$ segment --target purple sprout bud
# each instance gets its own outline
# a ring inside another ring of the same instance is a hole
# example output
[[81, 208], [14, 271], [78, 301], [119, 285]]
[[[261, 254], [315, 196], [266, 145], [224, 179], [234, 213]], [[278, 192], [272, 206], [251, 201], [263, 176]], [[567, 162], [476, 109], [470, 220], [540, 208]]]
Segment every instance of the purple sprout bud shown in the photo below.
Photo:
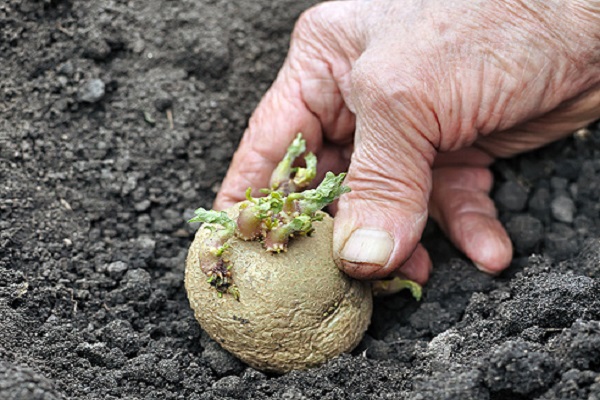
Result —
[[265, 236], [264, 245], [267, 251], [276, 252], [285, 251], [290, 238], [296, 234], [301, 235], [307, 235], [313, 230], [311, 217], [307, 216], [299, 216], [294, 218], [289, 222], [280, 224], [267, 232]]
[[262, 229], [262, 221], [255, 211], [253, 206], [251, 205], [241, 209], [237, 220], [237, 235], [244, 240], [253, 240], [257, 238], [261, 235]]
[[271, 230], [267, 232], [264, 241], [264, 246], [267, 251], [279, 253], [279, 252], [287, 250], [287, 245], [289, 241], [291, 230], [285, 225], [278, 228]]

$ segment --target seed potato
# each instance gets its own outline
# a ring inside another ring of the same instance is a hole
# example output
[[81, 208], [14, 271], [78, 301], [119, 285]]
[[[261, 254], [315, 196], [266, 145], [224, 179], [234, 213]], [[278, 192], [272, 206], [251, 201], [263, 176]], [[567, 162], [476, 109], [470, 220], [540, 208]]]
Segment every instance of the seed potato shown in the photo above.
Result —
[[[227, 294], [218, 293], [207, 281], [207, 277], [200, 268], [200, 256], [203, 252], [202, 247], [213, 232], [203, 226], [199, 229], [189, 250], [186, 265], [185, 284], [191, 306], [201, 327], [224, 348], [252, 367], [265, 371], [280, 373], [317, 366], [342, 353], [350, 351], [359, 343], [370, 322], [372, 310], [371, 284], [351, 279], [338, 269], [332, 258], [333, 219], [325, 214], [323, 220], [315, 222], [313, 235], [296, 237], [291, 241], [286, 252], [276, 253], [267, 252], [259, 242], [233, 238], [225, 255], [231, 265], [231, 273], [239, 292], [239, 299]], [[239, 204], [226, 211], [230, 217], [236, 219], [239, 213]]]

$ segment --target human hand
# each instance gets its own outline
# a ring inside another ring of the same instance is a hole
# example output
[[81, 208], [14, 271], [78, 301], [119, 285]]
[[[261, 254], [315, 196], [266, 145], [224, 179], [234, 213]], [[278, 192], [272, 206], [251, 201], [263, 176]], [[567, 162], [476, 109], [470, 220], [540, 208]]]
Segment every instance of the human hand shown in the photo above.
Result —
[[319, 171], [348, 171], [346, 182], [353, 190], [338, 202], [334, 232], [334, 256], [343, 270], [356, 278], [378, 278], [398, 273], [423, 284], [427, 280], [432, 262], [419, 241], [428, 215], [433, 216], [456, 246], [482, 270], [495, 274], [509, 265], [513, 251], [507, 234], [497, 219], [495, 207], [488, 195], [493, 182], [488, 166], [498, 157], [506, 157], [539, 147], [562, 137], [600, 117], [600, 0], [518, 0], [498, 2], [465, 0], [451, 1], [352, 1], [325, 3], [304, 12], [295, 27], [288, 56], [277, 78], [254, 113], [214, 204], [221, 209], [243, 200], [245, 189], [266, 187], [271, 173], [298, 131], [303, 133], [310, 151], [319, 156]]

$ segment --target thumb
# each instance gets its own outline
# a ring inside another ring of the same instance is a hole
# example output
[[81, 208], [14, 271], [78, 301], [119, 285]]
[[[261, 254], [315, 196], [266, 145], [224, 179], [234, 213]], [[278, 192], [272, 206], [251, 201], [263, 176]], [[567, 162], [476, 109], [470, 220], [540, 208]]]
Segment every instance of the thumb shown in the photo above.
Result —
[[[438, 126], [434, 123], [429, 124], [430, 113], [416, 110], [412, 105], [416, 103], [412, 98], [401, 101], [403, 91], [389, 92], [389, 81], [381, 71], [377, 74], [370, 74], [358, 62], [353, 71], [353, 93], [351, 106], [356, 114], [355, 148], [345, 182], [353, 191], [341, 197], [335, 219], [334, 236], [334, 257], [343, 271], [356, 278], [363, 279], [381, 278], [390, 274], [408, 260], [416, 248], [427, 220], [427, 208], [432, 182], [431, 166], [436, 153], [431, 139], [432, 135], [423, 129], [427, 126]], [[402, 105], [409, 104], [410, 109]]]
[[396, 146], [392, 151], [400, 157], [394, 158], [384, 158], [390, 151], [363, 141], [356, 149], [351, 161], [346, 183], [353, 190], [340, 199], [335, 219], [334, 238], [334, 255], [342, 269], [351, 276], [361, 279], [381, 278], [390, 274], [404, 263], [414, 251], [419, 241], [427, 219], [427, 204], [431, 183], [431, 174], [424, 168], [419, 168], [403, 155], [411, 152], [407, 145]]

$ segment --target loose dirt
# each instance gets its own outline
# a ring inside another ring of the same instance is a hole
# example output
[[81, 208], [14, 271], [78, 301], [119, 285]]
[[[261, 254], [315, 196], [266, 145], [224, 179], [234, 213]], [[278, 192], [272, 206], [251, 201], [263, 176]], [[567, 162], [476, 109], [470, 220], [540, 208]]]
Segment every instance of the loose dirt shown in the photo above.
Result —
[[600, 387], [600, 125], [529, 155], [495, 164], [494, 200], [516, 246], [514, 264], [497, 278], [479, 272], [445, 240], [435, 225], [429, 224], [424, 239], [436, 267], [419, 304], [405, 294], [376, 300], [372, 326], [357, 350], [312, 370], [272, 377], [247, 367], [228, 354], [202, 332], [194, 318], [183, 288], [184, 259], [195, 228], [185, 223], [197, 206], [209, 207], [253, 108], [274, 78], [283, 60], [294, 21], [311, 1], [277, 1], [165, 0], [131, 1], [5, 0], [0, 9], [0, 399], [562, 399], [598, 399]]

